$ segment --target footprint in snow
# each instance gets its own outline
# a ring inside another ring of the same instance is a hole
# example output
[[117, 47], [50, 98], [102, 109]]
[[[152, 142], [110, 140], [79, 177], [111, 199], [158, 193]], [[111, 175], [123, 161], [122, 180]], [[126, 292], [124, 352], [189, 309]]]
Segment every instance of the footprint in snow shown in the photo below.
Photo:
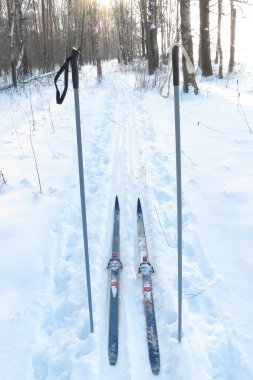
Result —
[[75, 356], [77, 358], [81, 358], [79, 357], [85, 356], [91, 353], [94, 349], [96, 345], [95, 344], [95, 340], [93, 335], [92, 337], [91, 333], [85, 341], [80, 341], [80, 343], [76, 345], [76, 349]]
[[77, 310], [79, 309], [79, 305], [76, 303], [70, 301], [66, 301], [66, 300], [56, 309], [55, 314], [55, 321], [57, 325], [58, 328], [62, 328], [67, 326], [69, 324], [70, 320], [74, 315]]
[[68, 288], [68, 284], [70, 279], [70, 275], [66, 269], [64, 269], [57, 273], [55, 274], [54, 279], [56, 289], [56, 293], [61, 293], [67, 290]]
[[162, 202], [163, 201], [167, 202], [167, 201], [171, 200], [171, 199], [170, 195], [166, 192], [158, 189], [155, 190], [155, 195], [158, 202]]
[[77, 246], [78, 244], [79, 239], [79, 235], [75, 233], [74, 233], [69, 236], [66, 244], [66, 248], [69, 249]]
[[98, 186], [95, 186], [93, 185], [88, 188], [89, 194], [94, 195], [96, 192], [97, 194], [98, 188]]
[[34, 378], [37, 380], [45, 380], [48, 376], [48, 372], [47, 359], [45, 354], [40, 354], [42, 355], [37, 355], [33, 357], [32, 362]]
[[227, 333], [217, 332], [218, 336], [216, 336], [215, 343], [211, 350], [209, 352], [209, 358], [213, 371], [213, 378], [223, 380], [229, 380], [234, 379], [247, 380], [252, 379], [252, 375], [250, 372], [249, 366], [242, 357], [240, 349], [233, 344]]
[[191, 260], [196, 259], [196, 253], [194, 247], [190, 243], [186, 241], [184, 244], [184, 252], [186, 257]]
[[31, 185], [30, 181], [25, 178], [23, 178], [20, 182], [20, 187], [25, 189], [32, 188], [32, 183]]
[[82, 341], [86, 340], [88, 337], [90, 333], [90, 327], [88, 321], [87, 319], [87, 321], [77, 333], [77, 337]]

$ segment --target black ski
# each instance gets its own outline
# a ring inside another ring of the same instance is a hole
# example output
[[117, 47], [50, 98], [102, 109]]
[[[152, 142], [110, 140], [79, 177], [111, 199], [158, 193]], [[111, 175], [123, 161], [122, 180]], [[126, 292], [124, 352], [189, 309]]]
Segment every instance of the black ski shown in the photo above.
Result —
[[119, 293], [119, 273], [122, 266], [120, 259], [120, 212], [118, 199], [117, 195], [115, 200], [114, 217], [113, 237], [112, 242], [112, 255], [110, 261], [109, 259], [108, 268], [110, 271], [110, 299], [109, 322], [109, 332], [108, 349], [109, 361], [111, 365], [115, 365], [117, 361], [118, 355], [118, 315]]
[[138, 239], [138, 243], [141, 259], [139, 267], [139, 271], [142, 275], [143, 285], [144, 305], [146, 318], [146, 325], [149, 356], [150, 363], [153, 374], [159, 374], [160, 368], [160, 360], [158, 339], [157, 332], [155, 314], [153, 298], [152, 291], [152, 286], [151, 275], [154, 271], [152, 266], [149, 260], [146, 239], [143, 216], [140, 199], [138, 199], [137, 208], [137, 217]]

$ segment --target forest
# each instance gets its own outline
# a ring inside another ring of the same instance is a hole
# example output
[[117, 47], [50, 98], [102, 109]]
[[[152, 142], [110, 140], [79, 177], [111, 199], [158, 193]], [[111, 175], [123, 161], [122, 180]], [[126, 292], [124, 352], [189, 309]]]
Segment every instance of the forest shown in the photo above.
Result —
[[[0, 4], [0, 78], [1, 88], [12, 86], [16, 87], [18, 83], [36, 75], [54, 72], [70, 54], [72, 46], [79, 47], [81, 52], [80, 65], [89, 63], [97, 66], [98, 72], [98, 81], [102, 81], [102, 62], [115, 59], [124, 66], [142, 60], [150, 76], [167, 66], [170, 47], [173, 42], [180, 42], [188, 54], [191, 60], [201, 72], [204, 77], [213, 75], [212, 61], [217, 65], [217, 77], [223, 78], [225, 65], [228, 72], [233, 72], [235, 63], [236, 40], [236, 24], [238, 15], [242, 17], [241, 4], [253, 5], [248, 0], [105, 0], [2, 0]], [[185, 59], [183, 56], [184, 92], [188, 92], [188, 85], [192, 84], [197, 93], [197, 85], [193, 74], [187, 72]], [[223, 39], [229, 37], [229, 62], [223, 62]], [[227, 30], [222, 30], [223, 19], [229, 20]], [[193, 37], [198, 48], [197, 53], [193, 51]], [[215, 57], [211, 57], [211, 50], [215, 52]]]
[[[1, 380], [155, 380], [224, 380], [253, 380], [253, 304], [252, 299], [253, 277], [253, 176], [253, 50], [250, 43], [253, 15], [253, 0], [0, 0], [0, 245], [0, 287], [1, 291], [0, 328], [1, 347], [0, 354]], [[67, 73], [69, 81], [63, 104], [57, 103], [55, 81], [64, 95]], [[172, 66], [172, 50], [180, 53], [177, 63], [177, 84]], [[64, 73], [70, 54], [76, 58]], [[169, 85], [173, 74], [173, 88]]]

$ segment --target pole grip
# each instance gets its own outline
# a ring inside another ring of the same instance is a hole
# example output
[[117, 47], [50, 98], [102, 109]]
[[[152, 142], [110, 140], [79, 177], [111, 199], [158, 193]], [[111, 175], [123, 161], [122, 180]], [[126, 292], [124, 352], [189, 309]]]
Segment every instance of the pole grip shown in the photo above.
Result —
[[80, 55], [80, 51], [78, 49], [74, 48], [72, 48], [71, 59], [72, 73], [72, 77], [73, 87], [74, 89], [78, 89], [79, 87], [79, 81], [78, 64], [78, 60]]
[[173, 78], [173, 85], [175, 86], [179, 86], [179, 60], [178, 58], [179, 46], [175, 45], [172, 50], [172, 60]]

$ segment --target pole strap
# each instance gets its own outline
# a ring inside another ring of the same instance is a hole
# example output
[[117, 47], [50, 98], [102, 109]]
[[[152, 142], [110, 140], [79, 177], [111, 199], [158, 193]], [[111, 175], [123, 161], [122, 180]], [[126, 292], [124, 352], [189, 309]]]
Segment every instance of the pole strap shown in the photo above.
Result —
[[[171, 65], [172, 59], [172, 51], [174, 46], [178, 46], [181, 48], [183, 56], [185, 57], [186, 61], [186, 65], [188, 73], [191, 74], [195, 72], [194, 66], [187, 52], [184, 47], [180, 43], [176, 42], [173, 42], [169, 48], [168, 55], [168, 68], [167, 75], [165, 75], [164, 80], [159, 90], [159, 94], [164, 98], [168, 98], [170, 93], [170, 84], [172, 73], [172, 69]], [[167, 83], [168, 88], [166, 93], [164, 93], [164, 90]]]
[[[66, 95], [68, 87], [68, 81], [69, 63], [71, 62], [72, 58], [72, 56], [71, 56], [67, 58], [65, 62], [57, 73], [55, 77], [54, 82], [56, 89], [56, 100], [57, 104], [62, 104]], [[61, 95], [57, 85], [57, 82], [63, 72], [64, 72], [64, 88], [62, 93]]]

